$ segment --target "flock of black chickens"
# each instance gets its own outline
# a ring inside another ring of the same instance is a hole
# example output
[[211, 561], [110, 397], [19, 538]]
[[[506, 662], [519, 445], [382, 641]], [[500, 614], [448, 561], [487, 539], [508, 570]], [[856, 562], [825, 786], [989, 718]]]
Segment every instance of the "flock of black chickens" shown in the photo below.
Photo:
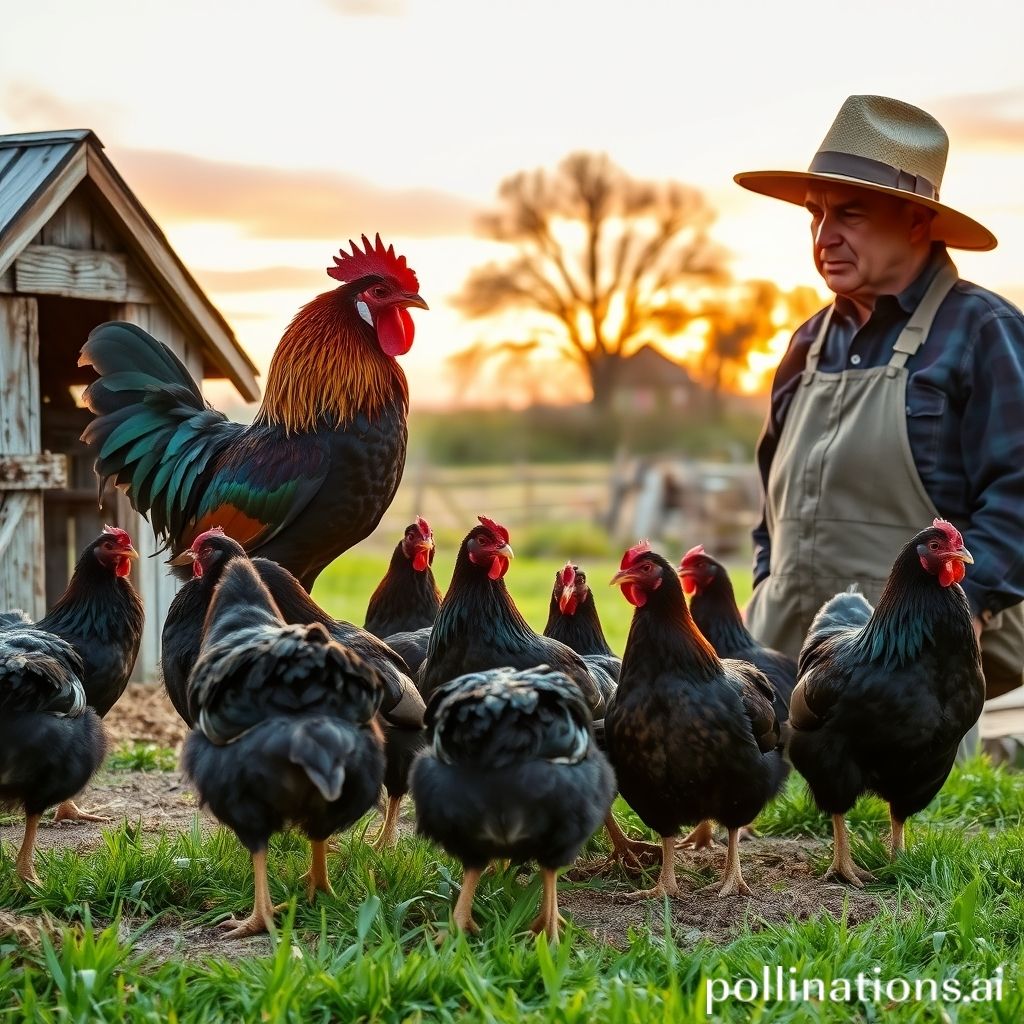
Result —
[[[368, 608], [364, 628], [332, 618], [308, 595], [320, 570], [373, 531], [393, 499], [406, 462], [408, 388], [396, 359], [413, 345], [412, 308], [425, 308], [415, 273], [391, 247], [364, 237], [327, 272], [342, 285], [313, 299], [295, 315], [273, 357], [260, 410], [250, 425], [234, 423], [209, 406], [176, 353], [133, 324], [105, 323], [91, 332], [79, 360], [99, 374], [83, 396], [94, 416], [82, 437], [95, 451], [99, 481], [113, 478], [171, 552], [170, 565], [184, 579], [162, 627], [162, 668], [167, 694], [190, 729], [181, 762], [204, 805], [235, 832], [253, 856], [256, 898], [249, 917], [224, 923], [236, 937], [264, 931], [274, 920], [265, 861], [270, 835], [294, 825], [312, 840], [307, 892], [330, 891], [325, 844], [387, 795], [377, 846], [397, 842], [401, 800], [411, 791], [418, 829], [464, 863], [464, 883], [453, 915], [456, 928], [473, 931], [472, 903], [479, 876], [492, 859], [538, 862], [544, 897], [533, 929], [558, 938], [557, 875], [603, 822], [617, 860], [631, 869], [662, 860], [657, 884], [626, 899], [675, 894], [676, 837], [683, 823], [695, 826], [680, 846], [709, 846], [715, 820], [728, 829], [729, 842], [720, 895], [750, 894], [740, 869], [738, 839], [795, 766], [835, 825], [835, 856], [829, 874], [859, 887], [868, 876], [851, 858], [844, 817], [862, 791], [873, 790], [890, 803], [893, 854], [902, 848], [903, 822], [933, 799], [950, 771], [959, 741], [981, 714], [984, 692], [978, 644], [960, 581], [971, 558], [954, 526], [940, 520], [907, 541], [874, 611], [859, 593], [837, 594], [815, 618], [797, 662], [760, 646], [745, 628], [724, 567], [697, 547], [675, 567], [643, 543], [628, 550], [614, 580], [635, 612], [621, 661], [607, 646], [584, 570], [571, 562], [557, 572], [543, 636], [520, 615], [503, 581], [513, 556], [507, 529], [483, 516], [464, 539], [443, 601], [432, 576], [433, 536], [423, 518], [409, 525]], [[58, 803], [58, 818], [91, 818], [72, 801], [104, 760], [102, 719], [126, 688], [143, 634], [143, 608], [129, 578], [136, 552], [126, 531], [111, 526], [83, 550], [65, 594], [39, 623], [16, 611], [0, 614], [0, 802], [23, 807], [27, 827], [14, 869], [31, 884], [36, 830], [44, 809]], [[617, 791], [661, 840], [660, 846], [627, 836], [610, 812]]]
[[[434, 537], [424, 518], [409, 525], [367, 610], [368, 630], [333, 618], [316, 604], [293, 575], [273, 560], [254, 557], [217, 527], [203, 533], [171, 563], [186, 580], [168, 612], [162, 635], [164, 683], [176, 710], [190, 727], [181, 763], [204, 805], [233, 830], [252, 855], [256, 897], [248, 918], [223, 922], [233, 936], [255, 935], [273, 922], [266, 858], [270, 835], [295, 825], [312, 840], [307, 895], [331, 890], [325, 863], [328, 837], [354, 824], [387, 793], [378, 848], [397, 843], [400, 802], [411, 791], [418, 830], [463, 862], [465, 879], [452, 917], [457, 928], [476, 932], [471, 908], [478, 880], [492, 859], [538, 862], [544, 893], [533, 930], [559, 937], [556, 875], [604, 822], [617, 859], [632, 869], [662, 858], [656, 886], [617, 898], [630, 900], [674, 895], [677, 848], [710, 845], [714, 820], [729, 830], [720, 896], [749, 894], [738, 860], [740, 833], [780, 789], [791, 764], [807, 779], [819, 808], [833, 816], [836, 841], [830, 875], [859, 887], [870, 877], [850, 856], [844, 816], [863, 791], [878, 792], [891, 806], [893, 856], [902, 848], [903, 823], [933, 799], [952, 767], [958, 743], [982, 711], [980, 656], [965, 596], [957, 583], [971, 559], [954, 527], [940, 519], [910, 540], [898, 557], [876, 609], [855, 591], [837, 594], [817, 615], [796, 662], [759, 644], [745, 628], [725, 568], [697, 546], [675, 567], [643, 542], [628, 550], [613, 581], [635, 610], [621, 661], [608, 647], [584, 569], [570, 563], [555, 573], [547, 626], [538, 635], [519, 613], [504, 581], [513, 554], [507, 529], [482, 516], [462, 544], [443, 600], [433, 578]], [[0, 616], [0, 800], [22, 806], [27, 824], [15, 871], [31, 884], [35, 831], [44, 809], [61, 802], [64, 817], [85, 816], [73, 803], [106, 754], [101, 720], [126, 687], [142, 635], [142, 606], [129, 578], [135, 550], [125, 531], [110, 527], [83, 551], [66, 592], [47, 616], [34, 625], [19, 611]], [[661, 841], [661, 847], [626, 837], [610, 812], [617, 791]], [[676, 840], [683, 824], [696, 826], [685, 840]]]

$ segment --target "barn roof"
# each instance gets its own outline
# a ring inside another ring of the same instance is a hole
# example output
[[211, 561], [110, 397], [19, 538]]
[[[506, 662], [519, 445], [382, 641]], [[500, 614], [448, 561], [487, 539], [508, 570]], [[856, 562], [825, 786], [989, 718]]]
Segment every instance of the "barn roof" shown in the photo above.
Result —
[[210, 361], [229, 379], [248, 402], [259, 398], [255, 367], [238, 342], [230, 326], [208, 298], [171, 247], [165, 235], [104, 154], [102, 141], [90, 130], [61, 131], [0, 135], [0, 275], [7, 269], [84, 179], [90, 182], [92, 194], [125, 239], [131, 253], [149, 273], [167, 305], [194, 331]]

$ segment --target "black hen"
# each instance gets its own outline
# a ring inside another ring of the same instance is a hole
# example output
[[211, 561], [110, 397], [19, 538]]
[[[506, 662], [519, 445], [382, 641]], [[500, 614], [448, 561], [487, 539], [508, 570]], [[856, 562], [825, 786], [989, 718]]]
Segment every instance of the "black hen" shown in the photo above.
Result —
[[33, 864], [36, 829], [44, 809], [69, 798], [81, 790], [102, 763], [106, 746], [101, 723], [95, 712], [87, 706], [81, 679], [83, 668], [81, 659], [69, 642], [33, 626], [22, 613], [6, 613], [0, 616], [0, 805], [21, 805], [26, 819], [24, 838], [15, 863], [16, 872], [23, 880], [39, 884]]
[[332, 892], [326, 871], [326, 841], [331, 834], [354, 823], [371, 807], [381, 784], [384, 770], [382, 739], [374, 718], [383, 692], [377, 672], [356, 655], [333, 641], [322, 624], [286, 625], [250, 561], [236, 558], [224, 571], [210, 606], [200, 657], [190, 677], [189, 706], [195, 709], [198, 723], [186, 739], [182, 764], [205, 806], [233, 830], [252, 855], [255, 880], [254, 908], [248, 919], [224, 922], [232, 938], [255, 934], [271, 927], [274, 911], [267, 882], [266, 853], [270, 836], [290, 824], [298, 826], [312, 841], [312, 861], [306, 880], [310, 899], [317, 890]]
[[892, 828], [889, 852], [893, 855], [902, 850], [905, 819], [927, 806], [941, 788], [953, 765], [959, 742], [979, 717], [984, 703], [984, 681], [970, 607], [959, 583], [971, 558], [958, 531], [949, 523], [939, 519], [919, 533], [898, 554], [875, 610], [859, 593], [841, 593], [825, 604], [813, 621], [800, 654], [798, 682], [791, 699], [791, 761], [808, 782], [818, 807], [833, 817], [834, 859], [827, 875], [860, 886], [872, 877], [852, 860], [844, 817], [861, 793], [872, 790], [888, 802]]
[[662, 870], [656, 888], [635, 894], [636, 898], [674, 894], [677, 890], [674, 867], [675, 835], [682, 823], [715, 819], [729, 830], [729, 850], [720, 895], [750, 894], [741, 874], [738, 851], [738, 830], [756, 816], [772, 794], [780, 768], [779, 723], [773, 707], [773, 689], [762, 673], [747, 662], [721, 660], [692, 622], [675, 569], [643, 543], [627, 551], [614, 581], [635, 608], [616, 693], [605, 719], [605, 739], [622, 795], [643, 821], [663, 838]]
[[427, 520], [420, 516], [406, 528], [403, 538], [396, 546], [386, 573], [370, 599], [365, 617], [364, 628], [378, 637], [386, 638], [392, 634], [415, 631], [432, 626], [439, 608], [441, 597], [431, 569], [435, 551], [433, 535]]
[[569, 561], [565, 566], [555, 574], [555, 580], [549, 605], [549, 615], [544, 631], [545, 636], [565, 644], [586, 659], [588, 664], [600, 666], [613, 680], [617, 680], [622, 660], [615, 656], [605, 637], [592, 592], [588, 585], [586, 572]]
[[[387, 766], [385, 781], [389, 802], [381, 830], [374, 843], [379, 847], [395, 844], [401, 801], [408, 788], [408, 772], [413, 759], [425, 742], [423, 701], [412, 680], [405, 674], [403, 661], [385, 643], [359, 627], [332, 617], [314, 602], [291, 573], [268, 559], [256, 558], [251, 561], [286, 622], [299, 624], [318, 623], [325, 627], [333, 639], [359, 655], [377, 670], [384, 688], [381, 716], [386, 743]], [[164, 681], [170, 699], [187, 725], [194, 725], [194, 715], [188, 704], [188, 675], [198, 656], [204, 623], [214, 589], [227, 565], [235, 558], [248, 559], [243, 547], [217, 528], [198, 536], [192, 546], [171, 562], [179, 571], [187, 566], [193, 577], [181, 588], [169, 610], [162, 635], [162, 657]]]
[[[39, 629], [56, 635], [72, 645], [84, 664], [81, 679], [87, 703], [102, 719], [124, 693], [136, 660], [142, 637], [144, 622], [143, 604], [129, 578], [132, 561], [139, 557], [127, 532], [116, 527], [105, 526], [103, 532], [83, 549], [65, 591], [50, 610], [37, 624]], [[72, 799], [67, 799], [58, 806], [54, 820], [105, 821], [109, 819], [81, 811]]]
[[538, 862], [543, 879], [543, 900], [531, 930], [545, 932], [550, 940], [558, 940], [557, 869], [571, 863], [609, 811], [615, 790], [611, 768], [592, 738], [590, 713], [577, 687], [567, 676], [543, 666], [528, 670], [498, 669], [466, 675], [437, 688], [426, 711], [433, 746], [416, 759], [411, 783], [419, 832], [434, 840], [464, 864], [463, 885], [453, 915], [457, 928], [477, 932], [471, 909], [478, 880], [491, 859], [498, 858]]
[[614, 690], [614, 680], [598, 665], [591, 666], [565, 644], [537, 634], [524, 619], [509, 594], [503, 578], [512, 556], [507, 529], [489, 519], [479, 516], [480, 524], [472, 529], [459, 548], [452, 579], [430, 636], [427, 654], [418, 675], [419, 689], [427, 701], [438, 687], [463, 674], [502, 667], [529, 669], [543, 664], [566, 674], [579, 688], [595, 719], [603, 717], [606, 701]]

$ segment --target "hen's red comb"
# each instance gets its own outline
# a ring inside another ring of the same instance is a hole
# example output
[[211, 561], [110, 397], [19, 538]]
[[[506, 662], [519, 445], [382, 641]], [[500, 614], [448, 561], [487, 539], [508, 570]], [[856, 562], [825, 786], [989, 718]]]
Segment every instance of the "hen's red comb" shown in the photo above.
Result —
[[963, 538], [959, 531], [949, 522], [941, 518], [935, 518], [932, 525], [947, 535], [950, 545], [959, 548], [963, 547]]
[[415, 525], [423, 539], [428, 541], [432, 536], [432, 532], [428, 522], [423, 516], [416, 516], [415, 521]]
[[560, 578], [562, 587], [574, 586], [576, 574], [575, 568], [571, 562], [567, 561], [565, 566], [560, 573]]
[[698, 544], [685, 553], [681, 561], [680, 565], [684, 565], [693, 560], [705, 554], [705, 549], [702, 544]]
[[649, 540], [642, 540], [625, 552], [620, 565], [620, 569], [625, 569], [631, 566], [642, 556], [650, 552], [651, 548]]
[[340, 248], [338, 256], [333, 257], [336, 266], [327, 268], [328, 276], [346, 283], [371, 274], [389, 277], [396, 279], [401, 289], [410, 292], [419, 292], [417, 275], [407, 265], [405, 256], [396, 256], [393, 244], [385, 248], [378, 233], [374, 244], [369, 241], [366, 235], [362, 235], [363, 250], [350, 240], [351, 254]]
[[194, 552], [198, 551], [202, 544], [212, 537], [225, 535], [224, 528], [217, 526], [209, 529], [196, 537], [192, 542], [191, 549]]
[[124, 530], [120, 528], [108, 525], [104, 525], [103, 529], [103, 533], [111, 536], [116, 540], [119, 545], [128, 548], [132, 547], [132, 542], [129, 534]]
[[507, 529], [489, 518], [482, 516], [478, 516], [478, 520], [483, 526], [489, 530], [504, 544], [509, 544], [509, 534]]

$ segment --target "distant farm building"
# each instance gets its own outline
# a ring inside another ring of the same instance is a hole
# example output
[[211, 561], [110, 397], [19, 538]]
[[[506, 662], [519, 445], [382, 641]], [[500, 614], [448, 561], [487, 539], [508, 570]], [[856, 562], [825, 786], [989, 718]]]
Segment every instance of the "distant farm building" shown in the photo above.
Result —
[[645, 415], [683, 409], [693, 401], [697, 386], [685, 368], [672, 360], [651, 345], [645, 345], [623, 362], [615, 380], [612, 403], [616, 411], [623, 415]]
[[77, 367], [78, 352], [92, 328], [107, 320], [127, 320], [141, 326], [172, 348], [196, 378], [227, 378], [246, 402], [259, 398], [256, 371], [226, 322], [196, 283], [159, 228], [106, 157], [100, 140], [88, 130], [0, 136], [0, 383], [3, 415], [0, 419], [0, 610], [18, 606], [38, 618], [64, 589], [80, 548], [109, 522], [129, 530], [142, 556], [133, 575], [146, 606], [146, 631], [134, 677], [154, 679], [158, 668], [160, 631], [176, 586], [156, 551], [152, 529], [120, 493], [108, 488], [98, 509], [92, 454], [77, 440], [91, 415], [78, 404], [83, 388], [95, 378], [92, 369]]

